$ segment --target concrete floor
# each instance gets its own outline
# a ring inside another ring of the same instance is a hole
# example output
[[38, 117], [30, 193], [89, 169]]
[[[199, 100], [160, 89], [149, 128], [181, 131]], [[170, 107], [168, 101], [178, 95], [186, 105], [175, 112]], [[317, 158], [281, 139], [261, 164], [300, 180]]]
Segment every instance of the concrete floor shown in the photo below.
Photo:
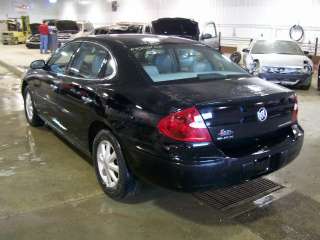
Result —
[[298, 91], [300, 103], [300, 121], [306, 131], [305, 145], [299, 158], [284, 169], [268, 177], [274, 181], [285, 185], [286, 189], [269, 205], [243, 213], [240, 211], [232, 217], [225, 213], [219, 212], [196, 200], [192, 195], [172, 192], [152, 186], [145, 186], [140, 195], [134, 202], [128, 203], [115, 202], [104, 195], [97, 184], [92, 167], [86, 160], [47, 128], [32, 128], [27, 125], [23, 111], [23, 104], [20, 92], [20, 80], [0, 66], [0, 219], [0, 239], [132, 239], [183, 239], [252, 240], [272, 239], [301, 240], [320, 240], [320, 127], [320, 94], [314, 88], [309, 91]]

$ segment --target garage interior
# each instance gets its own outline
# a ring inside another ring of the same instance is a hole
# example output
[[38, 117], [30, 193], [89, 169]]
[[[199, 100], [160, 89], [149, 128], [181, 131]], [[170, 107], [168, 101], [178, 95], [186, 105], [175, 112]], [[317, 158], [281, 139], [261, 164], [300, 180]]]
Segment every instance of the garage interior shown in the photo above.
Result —
[[96, 28], [112, 25], [122, 22], [145, 23], [164, 17], [180, 17], [196, 20], [202, 28], [207, 22], [214, 22], [219, 40], [219, 49], [228, 59], [234, 51], [242, 54], [240, 65], [242, 65], [244, 56], [242, 49], [248, 48], [252, 40], [273, 38], [296, 41], [289, 33], [293, 26], [302, 26], [304, 36], [296, 42], [313, 62], [313, 74], [311, 86], [309, 90], [293, 89], [299, 98], [299, 121], [305, 132], [304, 144], [299, 156], [287, 166], [260, 179], [234, 186], [202, 192], [188, 193], [173, 191], [143, 182], [138, 196], [123, 202], [115, 201], [105, 195], [98, 184], [90, 159], [46, 126], [39, 128], [31, 127], [26, 120], [21, 89], [22, 78], [32, 61], [39, 59], [47, 59], [51, 56], [40, 54], [39, 49], [28, 49], [25, 43], [17, 44], [0, 44], [0, 235], [1, 239], [170, 239], [282, 240], [320, 240], [320, 165], [319, 161], [320, 147], [320, 96], [318, 78], [318, 68], [319, 62], [318, 39], [320, 35], [320, 24], [317, 20], [317, 14], [320, 10], [320, 1], [277, 0], [204, 0], [200, 1], [186, 0], [41, 0], [0, 0], [0, 23], [15, 18], [21, 22], [21, 16], [28, 16], [31, 23], [40, 23], [45, 19], [88, 21]]

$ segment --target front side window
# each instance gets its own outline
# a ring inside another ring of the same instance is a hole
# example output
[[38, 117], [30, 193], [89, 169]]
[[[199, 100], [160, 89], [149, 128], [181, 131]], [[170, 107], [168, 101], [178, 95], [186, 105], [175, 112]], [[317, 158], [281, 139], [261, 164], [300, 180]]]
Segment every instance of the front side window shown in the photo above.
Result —
[[301, 49], [295, 42], [289, 41], [285, 41], [279, 40], [275, 41], [259, 40], [253, 45], [251, 53], [254, 54], [273, 54], [271, 53], [278, 54], [298, 55], [304, 55], [304, 54]]
[[75, 52], [79, 49], [80, 45], [80, 43], [71, 43], [69, 44], [68, 44], [62, 48], [55, 54], [52, 57], [49, 61], [48, 64], [50, 66], [50, 70], [55, 73], [60, 74], [66, 73], [65, 72], [65, 71], [71, 59]]
[[176, 80], [189, 79], [225, 79], [231, 76], [242, 75], [248, 76], [248, 73], [225, 57], [212, 49], [201, 45], [188, 45], [184, 46], [176, 44], [169, 45], [165, 45], [145, 46], [132, 48], [131, 51], [137, 61], [154, 82], [172, 81]]
[[98, 45], [94, 44], [87, 43], [83, 43], [80, 49], [70, 67], [69, 71], [75, 76], [88, 79], [95, 79], [107, 77], [113, 74], [115, 70], [115, 65], [113, 60], [110, 55], [105, 49]]

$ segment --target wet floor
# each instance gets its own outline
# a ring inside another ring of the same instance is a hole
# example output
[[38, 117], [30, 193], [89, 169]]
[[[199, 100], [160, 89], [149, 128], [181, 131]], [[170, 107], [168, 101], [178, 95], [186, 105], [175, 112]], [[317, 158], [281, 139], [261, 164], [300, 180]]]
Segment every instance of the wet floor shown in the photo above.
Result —
[[30, 128], [25, 120], [20, 92], [20, 80], [0, 67], [0, 213], [0, 239], [149, 239], [228, 239], [232, 240], [241, 239], [249, 240], [253, 239], [320, 240], [320, 129], [320, 94], [314, 89], [305, 92], [299, 91], [301, 122], [306, 131], [305, 146], [299, 158], [289, 166], [270, 176], [272, 180], [286, 186], [285, 192], [281, 194], [270, 204], [247, 211], [236, 210], [237, 214], [230, 215], [217, 211], [195, 199], [192, 195], [172, 192], [150, 186], [144, 186], [140, 195], [134, 202], [120, 203], [111, 200], [103, 194], [97, 183], [90, 163], [47, 128]]

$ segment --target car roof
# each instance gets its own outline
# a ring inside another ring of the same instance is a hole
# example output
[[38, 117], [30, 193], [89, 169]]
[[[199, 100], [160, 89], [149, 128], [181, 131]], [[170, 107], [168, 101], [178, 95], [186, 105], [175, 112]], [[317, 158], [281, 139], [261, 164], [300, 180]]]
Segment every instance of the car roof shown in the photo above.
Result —
[[186, 39], [178, 37], [166, 36], [155, 35], [149, 34], [107, 34], [105, 35], [91, 36], [83, 38], [78, 39], [81, 40], [90, 40], [108, 43], [110, 43], [114, 45], [119, 44], [128, 48], [132, 48], [132, 47], [152, 45], [165, 44], [194, 44], [201, 45], [205, 46], [205, 45], [193, 40]]

